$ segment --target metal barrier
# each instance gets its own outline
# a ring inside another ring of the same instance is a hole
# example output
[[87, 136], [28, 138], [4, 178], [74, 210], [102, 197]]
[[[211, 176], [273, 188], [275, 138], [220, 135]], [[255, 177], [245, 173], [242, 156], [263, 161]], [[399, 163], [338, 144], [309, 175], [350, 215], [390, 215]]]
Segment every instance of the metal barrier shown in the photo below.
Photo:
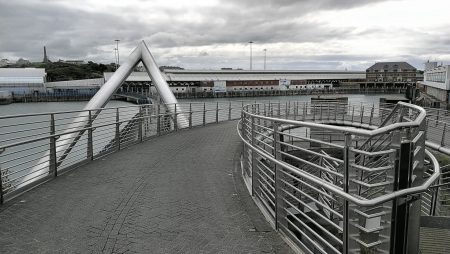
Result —
[[[380, 252], [401, 253], [415, 253], [418, 249], [418, 223], [421, 205], [420, 194], [426, 192], [439, 179], [440, 169], [436, 158], [425, 149], [425, 110], [417, 106], [403, 103], [378, 107], [363, 104], [351, 105], [325, 102], [307, 103], [289, 103], [283, 104], [255, 104], [244, 106], [239, 130], [244, 146], [241, 163], [243, 178], [256, 202], [273, 226], [297, 248], [306, 253], [376, 253]], [[424, 165], [425, 157], [431, 162]]]
[[[83, 110], [59, 112], [5, 116], [0, 117], [0, 194], [1, 202], [11, 199], [36, 185], [51, 179], [63, 172], [147, 139], [181, 129], [177, 121], [181, 113], [188, 121], [186, 128], [239, 119], [244, 101], [226, 101], [210, 103], [181, 103], [172, 105], [151, 105], [153, 104], [98, 109], [83, 111]], [[65, 145], [73, 133], [77, 133], [77, 141], [67, 150]], [[84, 114], [83, 122], [77, 124], [80, 128], [73, 128], [73, 122], [80, 114]], [[174, 111], [166, 111], [170, 106]]]
[[[208, 103], [186, 103], [166, 105], [145, 105], [98, 109], [9, 116], [0, 117], [0, 201], [8, 200], [39, 184], [49, 180], [66, 171], [152, 137], [179, 130], [178, 116], [183, 115], [188, 121], [187, 128], [241, 118], [240, 134], [244, 142], [242, 164], [244, 179], [260, 207], [271, 223], [306, 252], [329, 253], [343, 253], [399, 250], [393, 239], [400, 234], [404, 220], [392, 221], [393, 216], [406, 215], [405, 204], [413, 206], [424, 214], [437, 215], [448, 213], [450, 202], [449, 180], [447, 167], [442, 167], [443, 176], [439, 178], [440, 170], [434, 156], [425, 150], [425, 144], [442, 152], [450, 147], [445, 131], [450, 119], [448, 112], [427, 109], [429, 115], [425, 120], [425, 111], [420, 107], [403, 103], [377, 106], [360, 103], [348, 105], [329, 101], [264, 103], [232, 101]], [[59, 150], [72, 133], [78, 133], [77, 142], [66, 153]], [[87, 116], [76, 130], [71, 127], [72, 120], [81, 114]], [[422, 202], [416, 202], [418, 194], [422, 194]], [[429, 134], [425, 142], [425, 128]]]

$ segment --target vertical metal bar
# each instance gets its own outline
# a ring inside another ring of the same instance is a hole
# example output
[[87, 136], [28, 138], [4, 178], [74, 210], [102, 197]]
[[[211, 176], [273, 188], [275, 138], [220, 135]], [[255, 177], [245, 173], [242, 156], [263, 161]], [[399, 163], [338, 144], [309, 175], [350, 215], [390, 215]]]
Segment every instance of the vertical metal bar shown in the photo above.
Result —
[[54, 175], [55, 178], [57, 175], [57, 167], [56, 148], [56, 137], [54, 136], [55, 134], [55, 121], [54, 114], [51, 114], [50, 117], [50, 136], [51, 134], [50, 141], [50, 154], [49, 152], [50, 160], [50, 164], [49, 173]]
[[434, 189], [432, 194], [430, 204], [430, 208], [429, 215], [432, 216], [436, 216], [436, 209], [438, 198], [439, 187], [438, 187]]
[[160, 110], [160, 104], [157, 104], [157, 134], [158, 136], [161, 135], [161, 125]]
[[139, 109], [139, 119], [138, 124], [139, 122], [138, 131], [138, 141], [141, 142], [143, 141], [143, 123], [144, 125], [143, 113], [142, 106], [140, 106]]
[[323, 107], [323, 103], [321, 101], [319, 105], [320, 105], [319, 111], [320, 113], [320, 120], [323, 120], [322, 111]]
[[[345, 136], [344, 159], [344, 169], [343, 190], [347, 193], [349, 193], [349, 186], [350, 180], [349, 182], [350, 166], [350, 149], [352, 142], [352, 138], [350, 133], [346, 133]], [[343, 253], [348, 253], [349, 247], [349, 201], [345, 199], [344, 198], [343, 215]]]
[[444, 123], [443, 131], [442, 133], [441, 146], [444, 146], [445, 144], [445, 136], [447, 123]]
[[174, 124], [174, 130], [177, 131], [178, 131], [178, 120], [177, 122], [178, 115], [177, 108], [177, 104], [175, 104], [174, 111], [174, 120], [173, 118]]
[[216, 102], [216, 123], [220, 122], [219, 121], [219, 102]]
[[119, 108], [116, 108], [116, 115], [115, 132], [115, 137], [117, 146], [116, 147], [117, 150], [120, 150], [120, 145], [121, 141], [120, 134], [120, 125], [119, 120], [120, 122], [119, 112]]
[[352, 115], [351, 122], [355, 121], [354, 120], [354, 104], [352, 107]]
[[328, 103], [327, 106], [328, 115], [327, 116], [327, 120], [330, 120], [330, 103]]
[[[251, 170], [252, 188], [252, 196], [256, 195], [255, 194], [257, 179], [256, 178], [257, 174], [255, 172], [256, 169], [255, 164], [255, 156], [256, 154], [254, 150], [252, 148], [251, 153]], [[251, 142], [252, 146], [255, 146], [255, 120], [253, 116], [251, 116]]]
[[192, 103], [190, 103], [189, 106], [189, 128], [192, 128], [192, 113], [193, 115], [192, 110]]
[[87, 158], [88, 160], [92, 160], [94, 159], [93, 152], [93, 136], [92, 119], [92, 114], [91, 110], [89, 110], [88, 121], [88, 132], [87, 149]]
[[289, 112], [289, 108], [288, 108], [290, 105], [290, 101], [288, 106], [288, 102], [284, 103], [286, 104], [285, 107], [285, 113], [286, 117], [284, 118], [288, 119]]
[[305, 101], [303, 104], [303, 119], [304, 121], [307, 115], [307, 104]]
[[[3, 175], [1, 169], [1, 162], [0, 165], [0, 204], [3, 204], [4, 202], [4, 198], [3, 181], [3, 177], [2, 177]], [[0, 156], [4, 151], [4, 149], [1, 149], [0, 152]]]
[[374, 104], [372, 107], [370, 116], [369, 125], [372, 125], [373, 116], [374, 112]]
[[298, 101], [296, 102], [294, 102], [294, 120], [296, 120], [298, 115]]
[[278, 117], [282, 116], [281, 115], [281, 103], [282, 102], [278, 101]]
[[207, 125], [206, 124], [206, 103], [204, 103], [203, 106], [203, 126]]
[[364, 111], [364, 106], [361, 105], [360, 118], [360, 123], [362, 124], [363, 123]]
[[228, 120], [230, 121], [231, 120], [232, 110], [232, 105], [230, 100], [229, 104], [228, 113]]
[[[279, 227], [280, 217], [280, 212], [282, 208], [279, 195], [282, 191], [278, 190], [281, 186], [280, 182], [280, 171], [279, 173], [280, 168], [274, 162], [274, 172], [275, 188], [274, 192], [275, 201], [274, 199], [275, 209], [275, 226], [278, 231]], [[280, 143], [279, 124], [276, 122], [274, 122], [273, 125], [274, 155], [275, 159], [277, 160], [281, 160], [281, 152], [280, 154], [281, 148]]]

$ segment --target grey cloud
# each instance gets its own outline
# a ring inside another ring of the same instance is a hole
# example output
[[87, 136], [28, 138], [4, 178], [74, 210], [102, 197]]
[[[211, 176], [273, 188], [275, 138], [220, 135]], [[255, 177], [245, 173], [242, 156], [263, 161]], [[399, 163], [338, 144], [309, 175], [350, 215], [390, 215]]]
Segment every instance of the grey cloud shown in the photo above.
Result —
[[[161, 54], [158, 58], [161, 65], [170, 65], [181, 64], [188, 68], [221, 67], [248, 68], [248, 58], [242, 53], [242, 57], [216, 56], [213, 51], [194, 51], [193, 57], [183, 56], [183, 52], [173, 53], [173, 48], [188, 46], [217, 46], [233, 44], [242, 45], [243, 52], [245, 43], [251, 40], [260, 45], [267, 43], [322, 43], [334, 40], [344, 40], [376, 34], [387, 34], [382, 28], [357, 29], [357, 24], [339, 28], [332, 28], [327, 24], [304, 19], [307, 14], [313, 14], [318, 11], [354, 8], [375, 3], [382, 2], [387, 0], [222, 0], [217, 6], [199, 7], [194, 10], [201, 20], [180, 18], [186, 15], [186, 10], [172, 6], [156, 9], [144, 10], [132, 5], [119, 9], [115, 7], [101, 10], [87, 11], [74, 8], [71, 1], [61, 5], [61, 0], [30, 0], [12, 1], [0, 0], [0, 57], [20, 57], [42, 60], [42, 48], [45, 44], [52, 60], [75, 58], [90, 60], [112, 62], [113, 58], [114, 39], [120, 39], [121, 59], [140, 40], [144, 39]], [[365, 65], [367, 61], [377, 61], [377, 56], [360, 56], [326, 52], [321, 55], [302, 55], [292, 51], [292, 56], [286, 57], [269, 58], [268, 64], [273, 68], [341, 68], [346, 61]], [[443, 34], [435, 41], [427, 40], [425, 35], [418, 35], [413, 31], [404, 31], [402, 36], [409, 36], [416, 34], [422, 40], [408, 46], [408, 51], [421, 57], [432, 52], [449, 52], [450, 33]], [[88, 5], [84, 0], [79, 0], [76, 5]], [[148, 20], [153, 14], [155, 18]]]

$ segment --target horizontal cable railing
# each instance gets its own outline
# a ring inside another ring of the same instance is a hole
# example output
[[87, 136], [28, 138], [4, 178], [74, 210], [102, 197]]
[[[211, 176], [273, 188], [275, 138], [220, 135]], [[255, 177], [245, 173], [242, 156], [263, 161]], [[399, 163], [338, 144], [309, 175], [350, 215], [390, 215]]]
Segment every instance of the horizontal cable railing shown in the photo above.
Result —
[[226, 121], [240, 119], [242, 106], [252, 102], [236, 101], [223, 101], [225, 102], [201, 103], [197, 102], [161, 105], [157, 104], [135, 105], [119, 107], [110, 107], [88, 111], [80, 110], [32, 114], [26, 114], [0, 117], [0, 170], [1, 182], [0, 191], [2, 202], [11, 198], [36, 185], [53, 178], [60, 173], [109, 154], [152, 137], [175, 131], [184, 128], [188, 128]]
[[[244, 143], [244, 148], [241, 162], [244, 180], [262, 211], [273, 225], [306, 253], [356, 253], [389, 252], [391, 247], [391, 237], [400, 228], [391, 222], [398, 203], [429, 190], [432, 185], [436, 183], [440, 175], [439, 165], [435, 157], [425, 149], [425, 110], [414, 105], [403, 103], [379, 106], [360, 104], [349, 104], [325, 101], [310, 103], [256, 104], [244, 106], [239, 132]], [[413, 179], [404, 173], [409, 170], [419, 177], [414, 180], [412, 185], [405, 184], [403, 179]], [[425, 156], [431, 164], [424, 165]], [[426, 176], [422, 176], [423, 171], [431, 172]]]

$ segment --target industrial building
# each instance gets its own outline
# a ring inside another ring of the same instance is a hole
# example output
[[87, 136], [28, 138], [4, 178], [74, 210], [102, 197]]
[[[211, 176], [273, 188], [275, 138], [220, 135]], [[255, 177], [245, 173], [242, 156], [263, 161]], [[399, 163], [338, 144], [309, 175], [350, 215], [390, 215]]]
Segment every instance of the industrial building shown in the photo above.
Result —
[[[218, 92], [245, 91], [289, 90], [324, 90], [341, 86], [354, 87], [359, 88], [360, 84], [365, 82], [366, 73], [359, 71], [308, 71], [260, 70], [255, 71], [243, 70], [185, 70], [165, 69], [163, 75], [173, 92], [178, 93]], [[142, 92], [151, 91], [151, 80], [146, 72], [133, 72], [126, 80], [124, 84], [120, 89], [124, 92]], [[105, 82], [114, 74], [112, 72], [104, 72]]]

